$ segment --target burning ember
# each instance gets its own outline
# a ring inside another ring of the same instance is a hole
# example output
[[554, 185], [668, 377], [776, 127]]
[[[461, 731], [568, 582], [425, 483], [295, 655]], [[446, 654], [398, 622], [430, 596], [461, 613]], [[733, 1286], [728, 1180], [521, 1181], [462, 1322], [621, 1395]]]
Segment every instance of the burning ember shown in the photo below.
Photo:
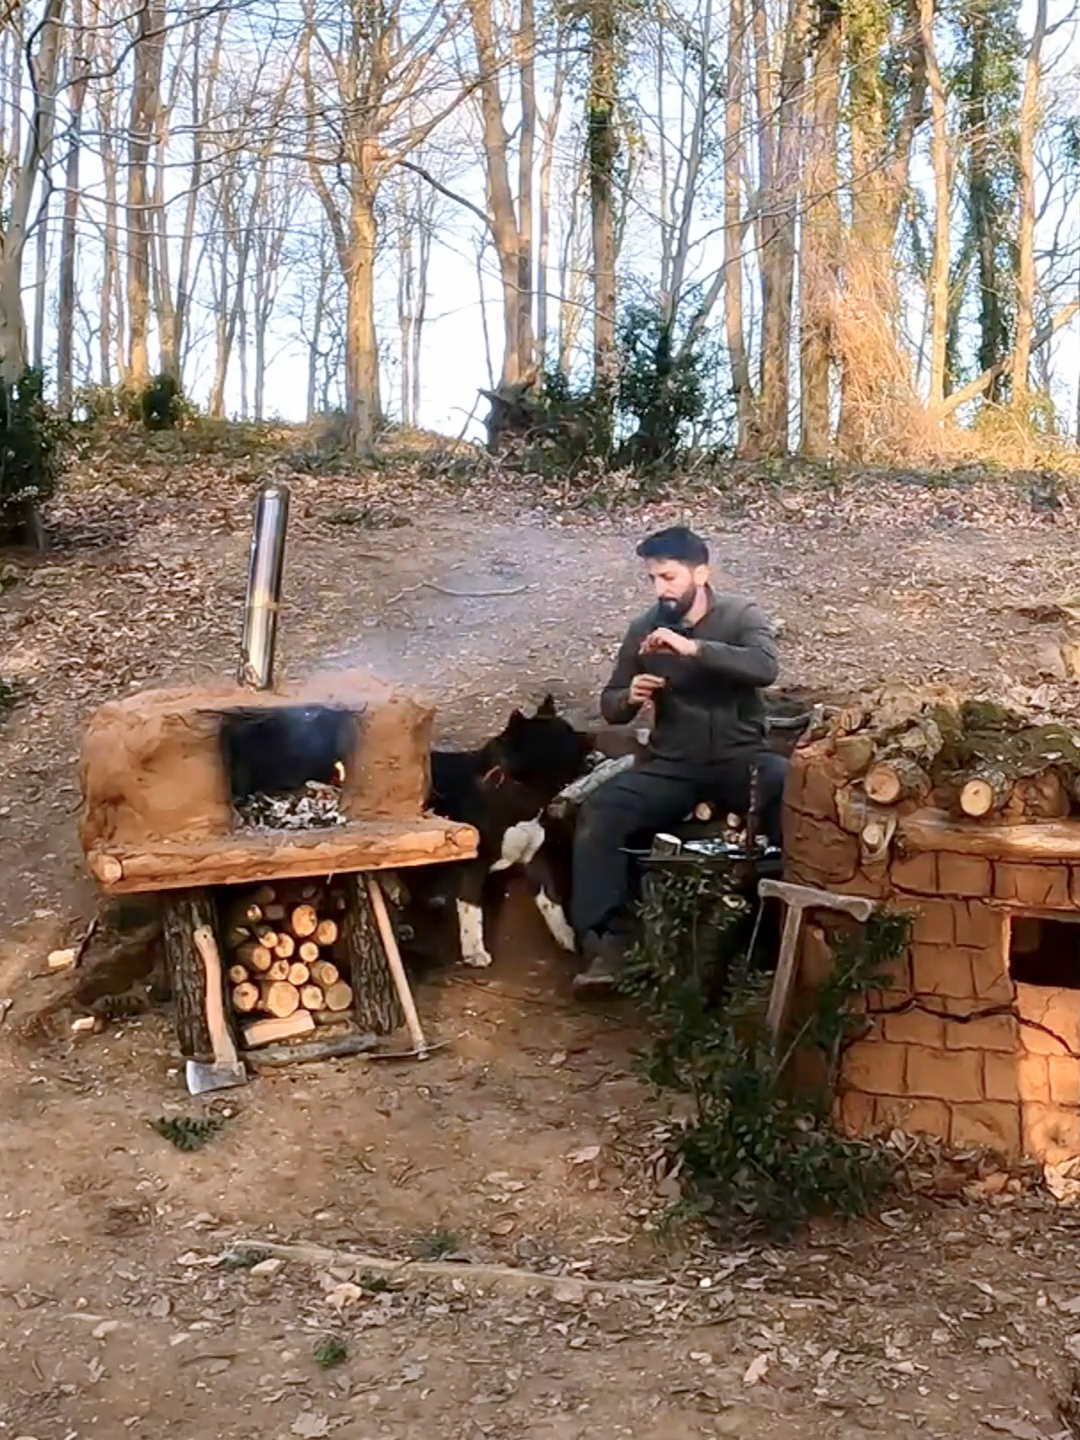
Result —
[[[301, 830], [338, 827], [347, 824], [347, 816], [341, 811], [342, 789], [338, 786], [308, 780], [301, 790], [285, 794], [258, 793], [234, 802], [234, 811], [238, 828], [264, 830]], [[344, 767], [339, 765], [335, 770], [344, 780]]]
[[345, 765], [341, 755], [351, 753], [355, 742], [355, 716], [345, 709], [316, 706], [286, 706], [236, 710], [223, 716], [221, 732], [223, 756], [229, 775], [235, 826], [249, 830], [304, 830], [345, 826], [348, 818], [342, 808]]

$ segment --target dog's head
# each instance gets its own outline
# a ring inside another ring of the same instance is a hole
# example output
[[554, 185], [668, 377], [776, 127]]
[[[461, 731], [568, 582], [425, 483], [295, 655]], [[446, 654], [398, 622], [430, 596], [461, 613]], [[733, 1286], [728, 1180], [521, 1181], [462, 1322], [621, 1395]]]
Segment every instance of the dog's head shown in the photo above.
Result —
[[557, 712], [553, 696], [549, 694], [531, 716], [515, 709], [502, 733], [491, 742], [490, 751], [495, 767], [508, 777], [550, 798], [589, 769], [593, 756], [593, 737], [577, 730]]

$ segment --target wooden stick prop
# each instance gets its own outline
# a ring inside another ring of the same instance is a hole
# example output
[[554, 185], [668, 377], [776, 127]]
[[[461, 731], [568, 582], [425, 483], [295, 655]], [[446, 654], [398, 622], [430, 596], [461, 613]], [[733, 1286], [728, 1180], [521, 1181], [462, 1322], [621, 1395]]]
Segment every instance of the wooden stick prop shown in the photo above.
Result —
[[377, 878], [369, 874], [365, 878], [371, 900], [373, 913], [386, 955], [387, 962], [417, 1057], [421, 1059], [426, 1058], [430, 1048], [424, 1034], [401, 957], [384, 897]]

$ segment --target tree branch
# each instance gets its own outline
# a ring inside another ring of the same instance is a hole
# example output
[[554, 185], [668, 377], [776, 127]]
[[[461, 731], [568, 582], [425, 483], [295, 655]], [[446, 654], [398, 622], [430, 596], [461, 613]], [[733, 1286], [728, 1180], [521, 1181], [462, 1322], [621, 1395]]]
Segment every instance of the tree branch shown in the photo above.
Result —
[[[998, 361], [965, 386], [949, 395], [937, 412], [937, 418], [944, 418], [961, 406], [986, 390], [994, 381], [1011, 367], [1015, 350]], [[1034, 353], [1048, 342], [1058, 330], [1067, 324], [1080, 309], [1080, 300], [1074, 300], [1061, 308], [1053, 318], [1033, 335], [1030, 342], [1030, 352]]]

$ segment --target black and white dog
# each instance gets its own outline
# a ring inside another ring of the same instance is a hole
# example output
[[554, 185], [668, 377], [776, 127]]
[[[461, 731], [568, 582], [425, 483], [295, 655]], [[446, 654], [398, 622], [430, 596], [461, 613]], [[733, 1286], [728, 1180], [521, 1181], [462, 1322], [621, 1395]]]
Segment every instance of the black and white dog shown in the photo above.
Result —
[[593, 739], [559, 716], [550, 694], [530, 717], [515, 709], [503, 731], [478, 749], [458, 752], [432, 751], [429, 808], [437, 814], [473, 826], [479, 834], [478, 856], [474, 860], [432, 867], [416, 887], [410, 877], [409, 889], [429, 903], [455, 902], [462, 962], [476, 968], [492, 964], [484, 930], [483, 891], [489, 875], [516, 867], [523, 868], [536, 905], [558, 945], [572, 952], [577, 947], [562, 899], [544, 855], [546, 807], [557, 794], [588, 770], [594, 759]]

